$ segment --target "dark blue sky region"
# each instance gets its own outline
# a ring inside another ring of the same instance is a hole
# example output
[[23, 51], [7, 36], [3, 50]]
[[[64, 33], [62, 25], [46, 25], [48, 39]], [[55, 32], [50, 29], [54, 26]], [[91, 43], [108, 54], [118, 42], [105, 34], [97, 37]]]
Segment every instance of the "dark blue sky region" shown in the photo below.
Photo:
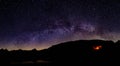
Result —
[[0, 0], [0, 48], [6, 48], [11, 50], [18, 49], [24, 49], [26, 50], [35, 48], [37, 49], [41, 49], [46, 48], [55, 44], [61, 43], [62, 42], [78, 40], [88, 40], [92, 39], [111, 40], [115, 41], [119, 40], [120, 36], [120, 2], [119, 2], [116, 0]]

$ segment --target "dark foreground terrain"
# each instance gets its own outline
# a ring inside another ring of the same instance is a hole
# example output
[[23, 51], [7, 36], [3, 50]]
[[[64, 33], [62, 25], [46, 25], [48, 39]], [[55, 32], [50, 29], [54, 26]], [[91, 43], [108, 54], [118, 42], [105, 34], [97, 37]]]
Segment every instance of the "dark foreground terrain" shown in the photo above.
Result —
[[63, 43], [56, 45], [53, 46], [47, 49], [46, 49], [39, 51], [35, 50], [37, 49], [30, 50], [32, 51], [27, 51], [19, 50], [9, 51], [5, 49], [1, 49], [0, 52], [0, 65], [7, 65], [5, 64], [14, 65], [34, 65], [45, 66], [56, 65], [54, 66], [60, 65], [64, 65], [62, 66], [67, 65], [120, 65], [120, 41], [118, 41], [115, 43], [111, 41], [94, 40], [81, 40], [77, 41], [74, 41]]

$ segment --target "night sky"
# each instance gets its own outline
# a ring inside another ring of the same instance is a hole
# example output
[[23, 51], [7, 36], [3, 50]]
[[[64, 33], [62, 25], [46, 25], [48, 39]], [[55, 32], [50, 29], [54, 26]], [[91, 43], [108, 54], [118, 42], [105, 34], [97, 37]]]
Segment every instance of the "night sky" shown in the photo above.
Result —
[[40, 50], [62, 42], [78, 40], [89, 40], [94, 39], [107, 40], [111, 40], [115, 41], [119, 40], [120, 36], [120, 2], [118, 2], [114, 0], [0, 0], [0, 48], [6, 48], [10, 50], [22, 49], [27, 50], [35, 48]]

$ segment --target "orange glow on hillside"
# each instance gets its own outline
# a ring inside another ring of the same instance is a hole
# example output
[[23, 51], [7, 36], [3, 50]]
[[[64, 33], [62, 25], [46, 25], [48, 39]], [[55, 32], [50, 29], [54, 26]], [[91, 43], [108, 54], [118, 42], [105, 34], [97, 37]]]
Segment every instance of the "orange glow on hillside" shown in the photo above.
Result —
[[102, 49], [102, 46], [100, 45], [98, 46], [94, 46], [93, 48], [94, 50], [98, 50]]

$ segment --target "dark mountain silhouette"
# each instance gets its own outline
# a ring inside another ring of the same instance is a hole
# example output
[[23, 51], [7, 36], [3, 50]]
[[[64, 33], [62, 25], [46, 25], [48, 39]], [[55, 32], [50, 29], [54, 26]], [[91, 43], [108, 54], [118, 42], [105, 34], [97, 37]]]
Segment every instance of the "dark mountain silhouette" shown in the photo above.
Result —
[[[93, 40], [82, 40], [78, 41], [74, 41], [63, 43], [57, 45], [51, 46], [53, 47], [48, 48], [47, 53], [45, 53], [45, 54], [49, 55], [45, 57], [49, 60], [58, 63], [56, 62], [60, 63], [58, 62], [62, 63], [66, 63], [81, 64], [93, 64], [91, 65], [98, 64], [104, 65], [113, 64], [117, 64], [120, 62], [118, 61], [120, 57], [118, 56], [120, 56], [119, 52], [120, 50], [119, 41], [116, 43], [115, 43], [111, 41], [94, 40]], [[97, 50], [93, 48], [98, 46], [100, 46], [102, 47], [98, 50]]]
[[0, 51], [0, 64], [48, 64], [46, 65], [55, 64], [71, 64], [82, 65], [80, 64], [89, 65], [109, 65], [114, 64], [112, 65], [119, 64], [120, 54], [119, 55], [120, 49], [120, 41], [118, 41], [115, 43], [111, 41], [95, 40], [79, 40], [77, 41], [73, 41], [67, 42], [52, 46], [47, 49], [46, 49], [39, 51], [35, 50], [37, 49], [30, 50], [32, 51], [27, 51], [19, 50], [9, 51], [5, 49], [6, 50], [2, 49]]

